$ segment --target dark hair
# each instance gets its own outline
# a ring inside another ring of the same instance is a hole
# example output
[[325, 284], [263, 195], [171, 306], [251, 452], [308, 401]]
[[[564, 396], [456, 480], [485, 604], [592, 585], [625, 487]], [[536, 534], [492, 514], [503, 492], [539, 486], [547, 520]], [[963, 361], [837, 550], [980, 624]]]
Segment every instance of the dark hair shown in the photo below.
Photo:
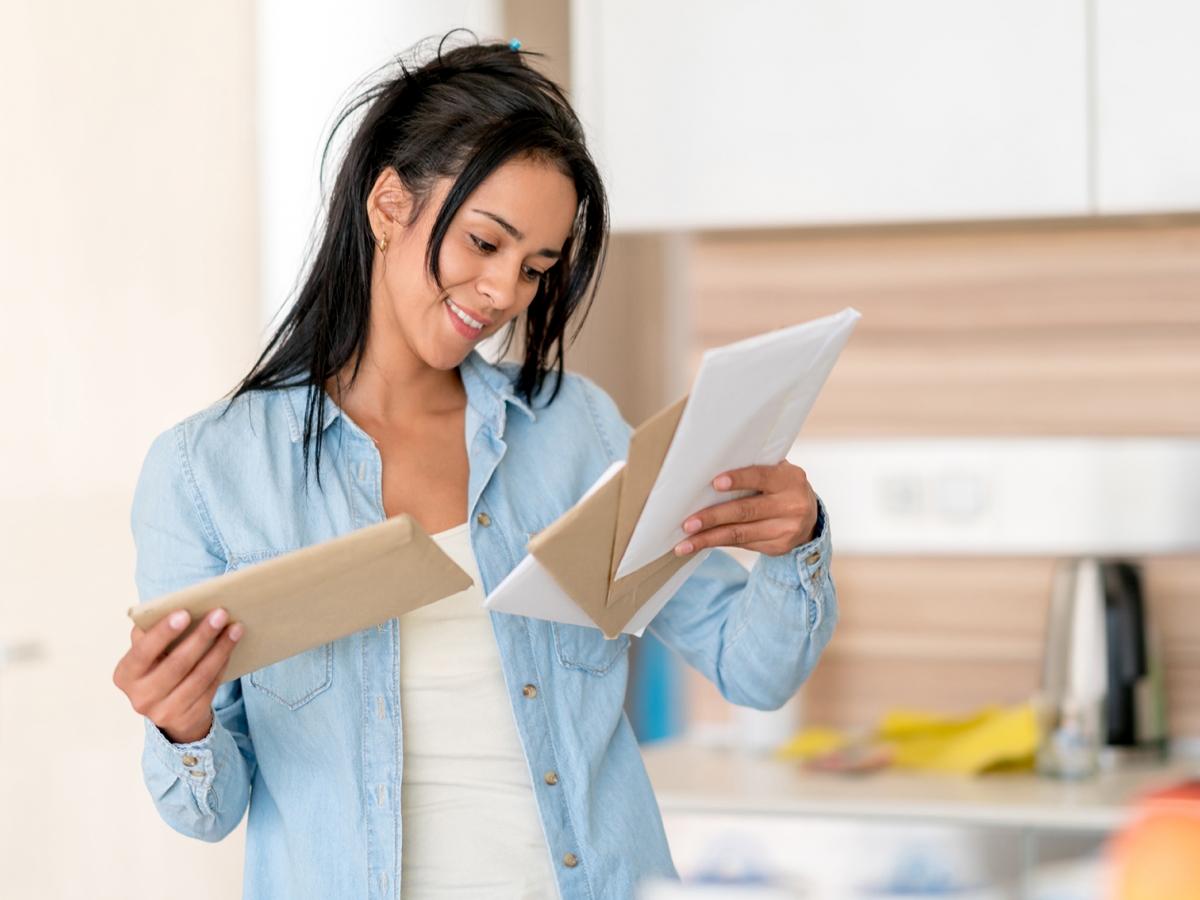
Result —
[[572, 180], [578, 197], [577, 215], [559, 263], [549, 269], [524, 317], [524, 356], [514, 389], [531, 403], [553, 371], [556, 383], [546, 402], [553, 400], [561, 381], [566, 328], [573, 316], [582, 325], [603, 260], [607, 230], [607, 204], [599, 173], [586, 147], [582, 127], [559, 87], [529, 66], [524, 52], [500, 43], [473, 43], [448, 49], [444, 37], [432, 59], [413, 69], [398, 59], [398, 73], [375, 84], [350, 101], [337, 118], [325, 150], [327, 156], [338, 131], [361, 112], [361, 120], [345, 152], [329, 198], [326, 221], [295, 302], [251, 370], [232, 395], [306, 385], [308, 390], [303, 436], [305, 468], [313, 445], [318, 478], [325, 413], [325, 382], [353, 364], [351, 380], [357, 375], [365, 350], [370, 317], [371, 275], [375, 237], [366, 211], [369, 195], [381, 173], [391, 167], [418, 201], [412, 217], [419, 216], [438, 179], [455, 179], [433, 223], [426, 256], [428, 270], [440, 287], [439, 259], [443, 238], [462, 203], [491, 174], [511, 159], [530, 156], [556, 166]]

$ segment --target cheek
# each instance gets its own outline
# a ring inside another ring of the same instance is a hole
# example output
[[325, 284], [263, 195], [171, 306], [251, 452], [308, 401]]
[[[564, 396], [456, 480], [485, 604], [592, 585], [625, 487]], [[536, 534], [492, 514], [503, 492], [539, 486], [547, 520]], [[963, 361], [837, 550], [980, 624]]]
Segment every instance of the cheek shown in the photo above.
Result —
[[388, 260], [384, 275], [389, 291], [398, 307], [407, 308], [425, 304], [429, 296], [437, 292], [437, 287], [424, 263], [423, 254], [411, 248], [406, 247]]
[[446, 289], [473, 282], [479, 275], [480, 263], [476, 254], [454, 242], [448, 236], [441, 249], [439, 259], [439, 270], [441, 283]]

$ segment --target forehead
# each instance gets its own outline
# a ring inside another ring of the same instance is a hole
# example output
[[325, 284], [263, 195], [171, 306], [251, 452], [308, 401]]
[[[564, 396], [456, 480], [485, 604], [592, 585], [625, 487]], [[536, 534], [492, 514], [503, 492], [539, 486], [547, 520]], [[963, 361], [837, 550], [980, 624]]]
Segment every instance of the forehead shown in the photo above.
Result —
[[488, 176], [464, 202], [459, 214], [478, 215], [490, 213], [501, 217], [534, 243], [543, 244], [552, 239], [559, 245], [567, 238], [574, 220], [578, 201], [573, 181], [552, 163], [528, 158], [520, 158], [507, 162]]

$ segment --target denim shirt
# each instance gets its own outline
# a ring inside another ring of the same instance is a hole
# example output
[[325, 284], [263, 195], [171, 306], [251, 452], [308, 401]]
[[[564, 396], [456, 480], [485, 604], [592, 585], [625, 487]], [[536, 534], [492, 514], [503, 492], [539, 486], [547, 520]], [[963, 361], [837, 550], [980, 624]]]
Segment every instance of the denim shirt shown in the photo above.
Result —
[[[174, 746], [147, 720], [143, 767], [146, 784], [163, 819], [180, 833], [215, 842], [232, 831], [249, 808], [244, 880], [247, 898], [398, 898], [402, 836], [400, 803], [403, 750], [399, 696], [399, 624], [394, 620], [254, 672], [218, 689], [213, 728], [200, 742]], [[197, 414], [156, 439], [143, 466], [132, 510], [139, 596], [143, 601], [383, 520], [381, 460], [372, 440], [328, 399], [320, 479], [304, 471], [301, 440], [306, 392], [299, 388], [246, 395]], [[631, 897], [642, 878], [675, 874], [659, 812], [624, 706], [629, 637], [606, 641], [599, 630], [492, 612], [491, 617], [508, 692], [560, 893], [565, 900]], [[567, 374], [553, 403], [525, 403], [512, 389], [513, 369], [489, 365], [474, 352], [459, 368], [467, 396], [465, 436], [470, 462], [468, 522], [485, 593], [493, 589], [522, 559], [529, 536], [557, 520], [613, 461], [624, 458], [631, 431], [607, 396], [584, 378]], [[713, 552], [649, 626], [735, 704], [774, 709], [791, 697], [811, 671], [837, 620], [827, 525], [812, 542], [783, 557], [759, 559], [751, 574], [724, 552]]]

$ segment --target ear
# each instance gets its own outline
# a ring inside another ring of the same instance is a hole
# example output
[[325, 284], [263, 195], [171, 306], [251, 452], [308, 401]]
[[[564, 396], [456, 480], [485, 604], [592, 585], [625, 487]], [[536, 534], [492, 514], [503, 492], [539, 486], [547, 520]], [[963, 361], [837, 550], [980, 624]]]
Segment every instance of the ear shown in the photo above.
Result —
[[379, 175], [368, 197], [367, 204], [367, 211], [377, 242], [384, 233], [391, 238], [397, 237], [396, 232], [408, 224], [413, 207], [414, 199], [402, 182], [397, 172], [389, 166]]

